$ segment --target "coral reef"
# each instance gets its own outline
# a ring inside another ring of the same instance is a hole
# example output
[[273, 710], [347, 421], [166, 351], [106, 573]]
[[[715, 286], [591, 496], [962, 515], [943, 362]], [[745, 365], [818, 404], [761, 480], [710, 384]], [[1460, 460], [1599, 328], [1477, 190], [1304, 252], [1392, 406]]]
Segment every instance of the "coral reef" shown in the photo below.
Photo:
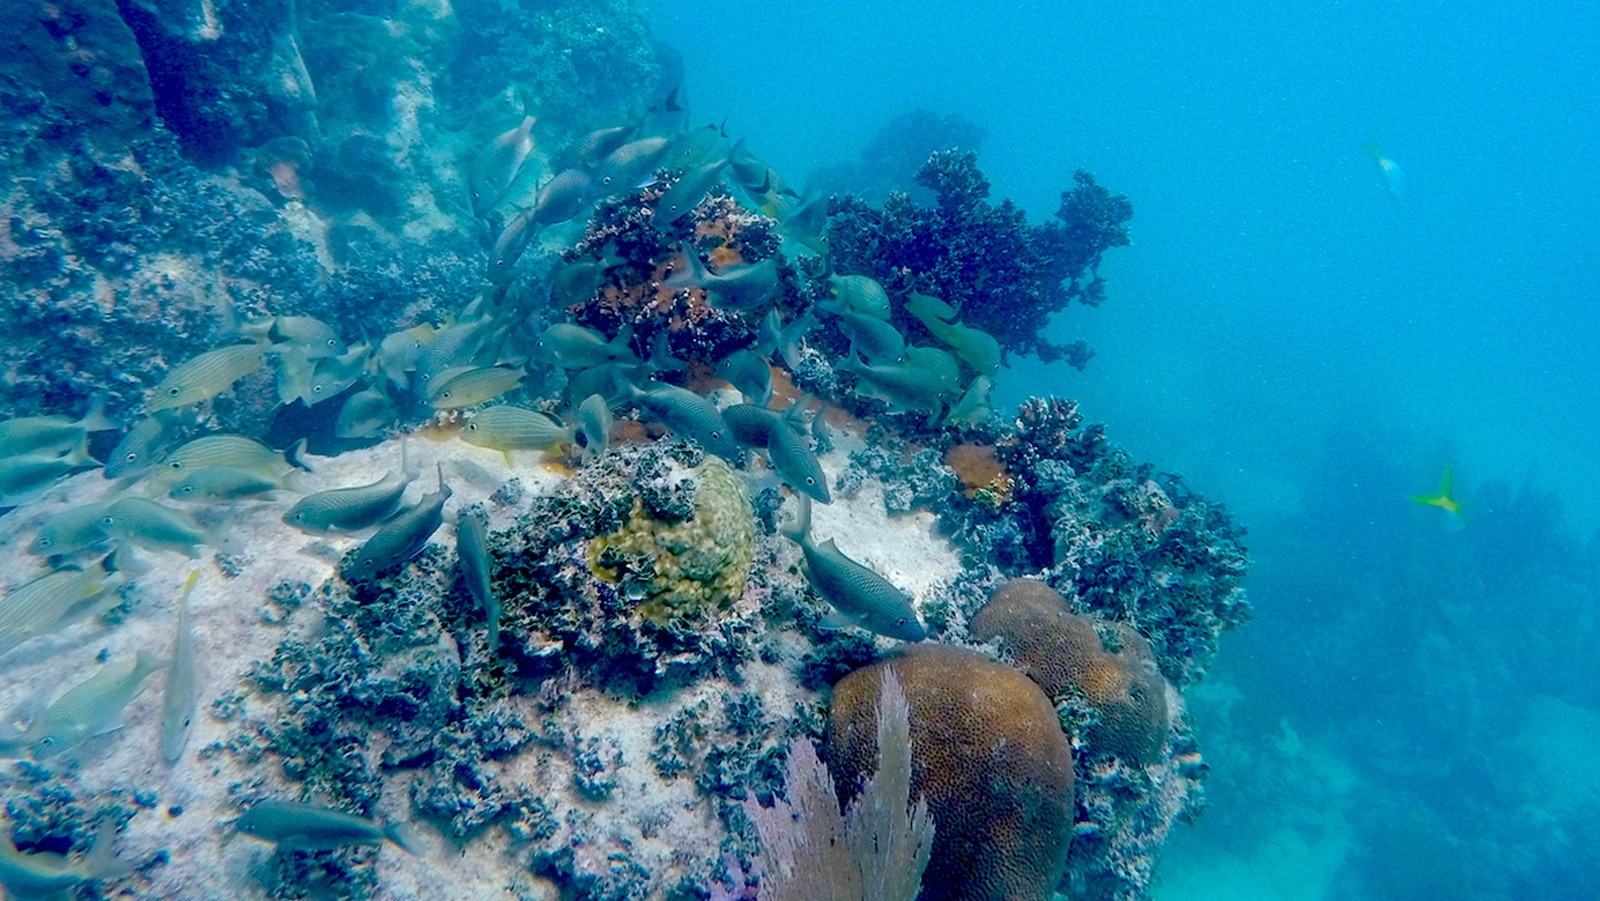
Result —
[[747, 491], [740, 477], [719, 458], [709, 456], [688, 474], [695, 487], [691, 510], [685, 518], [660, 519], [658, 511], [647, 512], [641, 499], [619, 531], [597, 537], [588, 544], [592, 570], [610, 583], [635, 585], [645, 594], [637, 607], [642, 617], [660, 623], [679, 616], [698, 623], [710, 612], [725, 608], [743, 592], [750, 573], [755, 524]]
[[[1010, 200], [994, 206], [987, 201], [990, 185], [978, 168], [974, 152], [941, 151], [930, 156], [916, 180], [938, 196], [933, 208], [919, 206], [906, 194], [892, 193], [880, 211], [853, 197], [837, 197], [831, 207], [833, 265], [838, 272], [870, 274], [897, 295], [915, 292], [936, 296], [959, 310], [965, 322], [986, 331], [1013, 353], [1034, 353], [1047, 361], [1064, 360], [1081, 369], [1091, 352], [1081, 344], [1058, 346], [1043, 337], [1048, 317], [1073, 302], [1098, 304], [1103, 295], [1095, 269], [1104, 250], [1129, 243], [1125, 225], [1132, 209], [1124, 197], [1110, 195], [1086, 172], [1076, 174], [1076, 187], [1064, 195], [1058, 221], [1034, 226]], [[914, 333], [920, 329], [908, 314], [896, 323]]]
[[885, 669], [901, 683], [909, 705], [912, 758], [911, 796], [925, 798], [936, 828], [921, 898], [925, 901], [974, 901], [986, 898], [1049, 899], [1064, 870], [1071, 835], [1072, 753], [1051, 704], [1035, 684], [1016, 670], [967, 649], [926, 643], [912, 646], [882, 662], [852, 673], [835, 685], [824, 756], [842, 799], [854, 797], [860, 782], [876, 772], [879, 697]]

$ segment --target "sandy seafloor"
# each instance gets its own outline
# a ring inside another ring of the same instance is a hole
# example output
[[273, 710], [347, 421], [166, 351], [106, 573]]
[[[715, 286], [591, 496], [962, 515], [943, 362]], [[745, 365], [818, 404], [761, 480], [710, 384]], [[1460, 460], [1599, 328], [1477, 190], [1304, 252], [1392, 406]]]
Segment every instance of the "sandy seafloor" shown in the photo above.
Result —
[[[162, 674], [152, 675], [122, 716], [122, 729], [86, 740], [64, 759], [74, 761], [71, 787], [80, 797], [113, 790], [155, 792], [155, 805], [138, 813], [115, 843], [120, 856], [141, 866], [165, 849], [171, 859], [111, 885], [132, 887], [140, 898], [266, 898], [275, 848], [231, 828], [240, 811], [229, 795], [230, 785], [249, 784], [261, 795], [300, 800], [301, 791], [270, 753], [251, 765], [223, 747], [242, 725], [207, 715], [213, 699], [243, 693], [248, 717], [256, 718], [285, 698], [251, 691], [245, 675], [255, 661], [269, 658], [289, 630], [315, 631], [318, 613], [311, 603], [288, 615], [267, 600], [268, 591], [284, 581], [317, 585], [334, 576], [338, 562], [363, 536], [310, 536], [285, 526], [280, 519], [300, 494], [283, 490], [274, 500], [241, 502], [209, 511], [243, 552], [237, 575], [224, 575], [210, 549], [197, 561], [178, 553], [138, 552], [151, 567], [127, 591], [126, 618], [114, 627], [91, 617], [1, 655], [0, 711], [16, 711], [45, 685], [51, 698], [95, 672], [96, 656], [119, 661], [143, 649], [165, 657], [173, 643], [178, 592], [191, 569], [201, 574], [189, 601], [201, 676], [198, 714], [183, 759], [169, 768], [159, 755]], [[666, 699], [639, 701], [583, 688], [570, 707], [588, 734], [599, 729], [623, 749], [619, 784], [609, 800], [594, 805], [573, 793], [570, 761], [531, 748], [495, 765], [504, 779], [551, 786], [558, 815], [568, 804], [589, 807], [595, 822], [655, 820], [657, 849], [630, 847], [635, 857], [669, 859], [678, 852], [714, 859], [720, 825], [690, 780], [658, 780], [648, 761], [652, 732], [665, 714], [658, 704], [681, 708], [728, 686], [710, 678]], [[423, 823], [413, 823], [422, 851], [414, 857], [386, 844], [378, 855], [376, 899], [561, 898], [555, 886], [531, 876], [504, 829], [492, 826], [461, 846]], [[926, 514], [888, 517], [879, 483], [869, 479], [858, 493], [815, 508], [813, 533], [818, 541], [834, 537], [841, 548], [917, 597], [960, 574], [959, 557]], [[453, 491], [434, 542], [453, 547], [452, 523], [458, 509], [485, 501], [506, 481], [517, 477], [528, 494], [550, 493], [564, 477], [537, 452], [517, 452], [512, 459], [454, 438], [406, 438], [406, 453], [422, 474], [407, 490], [407, 505], [435, 487], [439, 462]], [[46, 573], [45, 562], [25, 551], [35, 533], [30, 521], [114, 490], [114, 484], [93, 471], [56, 485], [45, 497], [0, 519], [0, 569], [9, 588]], [[298, 488], [305, 492], [369, 483], [401, 467], [401, 439], [330, 458], [306, 457], [313, 470]], [[774, 710], [787, 709], [800, 695], [785, 665], [752, 659], [743, 666], [744, 684]], [[406, 771], [389, 775], [379, 815], [406, 820], [410, 809]], [[831, 482], [861, 441], [842, 432], [822, 462]], [[490, 503], [490, 530], [505, 528], [522, 508]], [[604, 855], [609, 849], [596, 845], [581, 852]], [[739, 604], [753, 603], [748, 589]]]

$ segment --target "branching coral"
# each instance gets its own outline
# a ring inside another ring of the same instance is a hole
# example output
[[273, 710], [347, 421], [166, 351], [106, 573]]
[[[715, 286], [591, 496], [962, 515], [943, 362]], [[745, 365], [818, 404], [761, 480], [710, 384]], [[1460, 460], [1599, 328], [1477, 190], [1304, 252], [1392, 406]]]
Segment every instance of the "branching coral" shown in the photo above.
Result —
[[[985, 331], [1014, 353], [1035, 353], [1047, 361], [1064, 359], [1079, 367], [1088, 359], [1087, 347], [1055, 345], [1042, 336], [1049, 317], [1072, 302], [1098, 303], [1104, 292], [1095, 270], [1105, 249], [1129, 243], [1124, 225], [1132, 210], [1125, 198], [1108, 194], [1086, 171], [1077, 173], [1077, 188], [1066, 194], [1056, 222], [1030, 226], [1023, 211], [1007, 200], [995, 205], [988, 203], [989, 183], [977, 168], [976, 153], [947, 151], [932, 154], [916, 179], [938, 196], [934, 208], [921, 207], [904, 194], [893, 193], [880, 211], [851, 196], [836, 198], [832, 208], [834, 265], [839, 272], [869, 274], [897, 294], [916, 292], [935, 296], [960, 309], [962, 321]], [[896, 322], [910, 334], [920, 334], [920, 326], [904, 313]]]

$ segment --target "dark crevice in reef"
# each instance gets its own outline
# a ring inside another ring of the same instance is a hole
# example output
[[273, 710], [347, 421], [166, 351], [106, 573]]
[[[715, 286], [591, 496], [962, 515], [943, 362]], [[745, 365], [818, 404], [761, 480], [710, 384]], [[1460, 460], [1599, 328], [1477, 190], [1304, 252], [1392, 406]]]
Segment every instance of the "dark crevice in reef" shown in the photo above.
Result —
[[209, 123], [197, 111], [195, 100], [202, 87], [194, 78], [199, 58], [192, 45], [186, 44], [161, 27], [157, 10], [136, 0], [116, 0], [119, 13], [136, 39], [148, 73], [157, 114], [163, 122], [179, 139], [185, 155], [202, 164], [220, 163], [230, 148], [216, 123]]

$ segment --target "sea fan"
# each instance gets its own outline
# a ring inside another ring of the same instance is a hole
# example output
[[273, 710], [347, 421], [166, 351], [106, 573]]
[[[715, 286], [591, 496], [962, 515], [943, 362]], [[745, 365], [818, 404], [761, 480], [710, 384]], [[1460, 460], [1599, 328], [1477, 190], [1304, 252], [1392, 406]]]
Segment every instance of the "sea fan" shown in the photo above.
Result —
[[763, 808], [752, 798], [745, 802], [745, 811], [758, 830], [764, 865], [759, 898], [768, 901], [914, 901], [931, 849], [934, 826], [922, 797], [910, 804], [911, 758], [908, 703], [898, 680], [886, 670], [878, 717], [879, 769], [842, 815], [832, 778], [810, 742], [798, 741], [790, 748], [785, 796], [770, 808]]

